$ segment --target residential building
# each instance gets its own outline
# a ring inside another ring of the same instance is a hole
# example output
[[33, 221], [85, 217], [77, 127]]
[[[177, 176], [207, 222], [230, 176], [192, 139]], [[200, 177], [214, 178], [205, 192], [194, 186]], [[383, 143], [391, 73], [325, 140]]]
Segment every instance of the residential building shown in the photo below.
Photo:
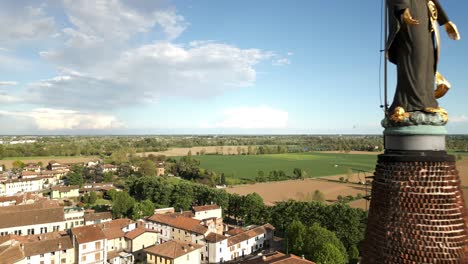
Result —
[[117, 166], [110, 164], [104, 164], [102, 167], [102, 171], [103, 173], [112, 172], [117, 172], [118, 168]]
[[195, 219], [202, 220], [212, 218], [222, 218], [222, 208], [215, 204], [210, 205], [198, 206], [193, 206], [192, 210], [193, 210]]
[[162, 243], [171, 240], [175, 240], [202, 245], [201, 256], [202, 259], [208, 259], [208, 248], [204, 238], [209, 232], [208, 228], [202, 225], [202, 221], [188, 217], [182, 213], [175, 213], [171, 214], [156, 214], [146, 219], [146, 229], [155, 230], [161, 233], [159, 242]]
[[112, 216], [111, 212], [102, 212], [98, 213], [89, 213], [84, 215], [84, 219], [85, 225], [91, 225], [98, 224], [112, 220]]
[[75, 185], [76, 186], [55, 186], [51, 188], [51, 194], [50, 192], [51, 199], [57, 199], [72, 198], [79, 197], [79, 186]]
[[24, 178], [12, 179], [7, 179], [0, 182], [0, 195], [5, 196], [10, 196], [14, 195], [18, 193], [31, 192], [35, 192], [39, 191], [43, 189], [43, 183], [44, 183], [43, 179], [39, 177], [34, 177], [36, 178], [28, 178], [22, 179]]
[[227, 245], [229, 248], [230, 260], [235, 260], [246, 256], [263, 249], [270, 247], [272, 242], [275, 228], [269, 224], [265, 224], [265, 225], [254, 227], [245, 231], [232, 236], [227, 238]]
[[228, 249], [228, 243], [227, 236], [222, 235], [215, 233], [209, 233], [205, 238], [206, 242], [208, 245], [208, 252], [209, 260], [208, 258], [209, 263], [221, 263], [225, 261], [227, 261], [231, 259], [231, 254], [229, 250]]
[[41, 234], [56, 231], [61, 231], [65, 229], [64, 209], [55, 201], [43, 200], [33, 204], [29, 204], [9, 206], [2, 207], [0, 211], [0, 236], [11, 234], [20, 235]]
[[84, 209], [80, 207], [65, 207], [67, 208], [64, 208], [65, 226], [65, 230], [70, 229], [76, 227], [83, 226], [84, 224]]
[[69, 165], [60, 163], [54, 160], [48, 162], [47, 168], [48, 170], [57, 171], [57, 170], [68, 171], [70, 170], [70, 166]]
[[23, 170], [21, 173], [21, 178], [26, 179], [31, 178], [35, 178], [39, 176], [40, 176], [40, 170], [39, 172], [26, 170]]
[[175, 240], [171, 240], [173, 241], [166, 242], [162, 244], [153, 246], [145, 249], [147, 256], [146, 260], [148, 264], [165, 264], [169, 263], [174, 264], [200, 264], [201, 262], [200, 256], [201, 252], [200, 251], [203, 246], [191, 243], [188, 243]]
[[23, 168], [23, 172], [24, 171], [41, 172], [41, 166], [35, 163], [28, 163], [26, 167]]
[[107, 259], [107, 241], [106, 237], [101, 228], [96, 225], [90, 225], [86, 226], [78, 227], [71, 229], [72, 239], [75, 251], [75, 260], [77, 264], [105, 263]]
[[275, 251], [275, 252], [255, 257], [251, 259], [241, 262], [244, 264], [315, 264], [314, 262], [307, 260], [303, 257], [299, 257], [293, 254], [286, 254], [279, 252]]
[[148, 247], [158, 244], [159, 240], [158, 239], [159, 233], [151, 230], [147, 230], [143, 222], [138, 222], [136, 228], [130, 231], [125, 234], [125, 238], [127, 242], [128, 250], [132, 253], [134, 257], [134, 261], [138, 261], [143, 262], [146, 260], [146, 255], [143, 250]]
[[26, 259], [22, 263], [28, 264], [41, 263], [74, 263], [74, 253], [73, 246], [71, 240], [69, 236], [64, 236], [59, 238], [48, 240], [43, 240], [35, 242], [29, 243], [25, 243], [23, 246], [24, 255]]

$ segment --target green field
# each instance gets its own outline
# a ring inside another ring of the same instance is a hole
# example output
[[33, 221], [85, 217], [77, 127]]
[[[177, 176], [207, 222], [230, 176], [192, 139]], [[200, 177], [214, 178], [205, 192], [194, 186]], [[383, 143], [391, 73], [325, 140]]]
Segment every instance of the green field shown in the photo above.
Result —
[[266, 175], [273, 170], [281, 170], [285, 171], [287, 175], [293, 175], [294, 168], [299, 168], [307, 171], [307, 177], [316, 177], [342, 174], [346, 174], [350, 168], [368, 171], [373, 171], [376, 165], [377, 155], [347, 154], [315, 153], [300, 153], [298, 154], [251, 155], [229, 156], [214, 155], [196, 156], [195, 158], [201, 161], [200, 167], [218, 172], [219, 173], [224, 172], [227, 178], [244, 179], [254, 179], [257, 175], [257, 171], [262, 170]]

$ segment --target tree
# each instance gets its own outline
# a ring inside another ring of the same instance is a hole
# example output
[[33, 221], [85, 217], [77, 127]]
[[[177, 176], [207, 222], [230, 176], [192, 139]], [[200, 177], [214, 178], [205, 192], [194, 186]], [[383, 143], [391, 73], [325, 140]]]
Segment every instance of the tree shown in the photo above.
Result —
[[67, 179], [66, 181], [67, 185], [77, 185], [81, 187], [83, 185], [84, 181], [83, 174], [83, 168], [75, 165], [71, 168], [73, 169], [67, 174]]
[[256, 181], [259, 182], [265, 182], [266, 180], [266, 178], [264, 174], [264, 171], [260, 170], [257, 173]]
[[303, 252], [306, 258], [318, 263], [326, 263], [343, 264], [347, 263], [347, 255], [346, 250], [342, 243], [336, 236], [334, 233], [320, 226], [319, 224], [315, 223], [307, 229], [307, 234], [304, 240], [304, 248]]
[[116, 218], [130, 217], [132, 212], [132, 209], [135, 203], [135, 199], [130, 196], [126, 191], [121, 191], [123, 192], [116, 192], [113, 200], [112, 207], [112, 213], [115, 219]]
[[339, 264], [343, 264], [347, 263], [347, 261], [345, 257], [340, 251], [337, 247], [332, 244], [328, 243], [325, 244], [321, 246], [320, 246], [315, 255], [314, 261], [318, 264], [324, 264], [328, 263]]
[[314, 201], [323, 202], [325, 201], [325, 195], [319, 190], [315, 190], [312, 196], [312, 200]]
[[148, 176], [153, 177], [157, 175], [157, 168], [155, 163], [151, 160], [145, 160], [139, 164], [139, 169], [138, 171], [140, 175], [144, 176]]
[[226, 183], [226, 178], [224, 173], [221, 174], [220, 183], [223, 185], [227, 184]]
[[93, 193], [92, 191], [89, 195], [89, 203], [92, 204], [96, 203], [98, 197], [97, 196], [96, 192], [93, 191]]
[[142, 202], [136, 202], [132, 208], [132, 215], [131, 215], [133, 220], [137, 220], [143, 218], [141, 217], [149, 216], [154, 214], [154, 204], [149, 200], [145, 200]]
[[25, 163], [19, 160], [17, 160], [12, 163], [13, 168], [17, 169], [21, 169], [25, 167], [26, 165]]
[[306, 227], [300, 221], [296, 220], [295, 220], [286, 228], [287, 246], [289, 251], [294, 254], [299, 255], [303, 253], [304, 247], [304, 238], [307, 234], [306, 231]]
[[295, 168], [293, 171], [294, 176], [295, 174], [295, 179], [303, 179], [304, 177], [304, 172], [303, 170], [299, 168]]

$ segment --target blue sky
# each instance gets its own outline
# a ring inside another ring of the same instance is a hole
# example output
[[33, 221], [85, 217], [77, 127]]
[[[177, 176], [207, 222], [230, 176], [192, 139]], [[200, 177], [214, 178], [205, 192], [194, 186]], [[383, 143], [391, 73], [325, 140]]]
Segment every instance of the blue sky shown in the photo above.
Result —
[[[187, 0], [145, 1], [117, 0], [110, 1], [58, 0], [32, 1], [1, 1], [0, 6], [0, 24], [7, 25], [0, 28], [0, 134], [199, 134], [362, 134], [379, 134], [382, 130], [379, 124], [383, 114], [380, 108], [379, 81], [379, 60], [381, 17], [381, 1], [369, 0], [356, 2], [339, 0], [317, 1], [244, 1]], [[460, 41], [451, 41], [442, 33], [442, 55], [439, 69], [452, 84], [452, 90], [438, 102], [450, 113], [449, 133], [466, 133], [468, 129], [468, 86], [467, 69], [468, 47], [464, 33], [468, 27], [468, 1], [441, 1], [450, 17], [457, 25], [463, 37]], [[394, 67], [389, 64], [389, 101], [393, 96], [395, 82]]]

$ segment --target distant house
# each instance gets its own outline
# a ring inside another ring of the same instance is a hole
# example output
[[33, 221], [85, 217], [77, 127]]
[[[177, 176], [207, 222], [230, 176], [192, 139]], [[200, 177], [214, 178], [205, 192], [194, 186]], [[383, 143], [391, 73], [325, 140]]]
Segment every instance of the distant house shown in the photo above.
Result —
[[102, 212], [98, 213], [93, 213], [85, 214], [84, 217], [85, 225], [91, 225], [98, 224], [112, 220], [112, 214], [109, 212]]
[[26, 167], [23, 168], [23, 171], [25, 171], [40, 172], [41, 170], [41, 166], [37, 165], [39, 164], [33, 163], [28, 163]]
[[200, 251], [203, 246], [195, 244], [182, 242], [177, 240], [173, 240], [168, 242], [150, 247], [144, 250], [147, 255], [146, 263], [151, 264], [170, 263], [174, 264], [201, 264]]
[[32, 204], [17, 205], [2, 207], [0, 211], [0, 236], [11, 234], [20, 235], [42, 234], [44, 233], [56, 231], [63, 231], [65, 224], [64, 211], [57, 201], [49, 200], [43, 200]]
[[82, 264], [101, 263], [105, 263], [107, 259], [107, 240], [105, 235], [101, 228], [95, 225], [91, 225], [89, 226], [84, 226], [71, 229], [72, 239], [75, 246], [75, 250], [76, 262]]
[[157, 176], [163, 176], [165, 173], [165, 167], [164, 163], [158, 163], [157, 166]]
[[55, 171], [59, 170], [66, 171], [68, 172], [70, 168], [69, 165], [60, 163], [54, 160], [51, 161], [50, 160], [47, 166], [47, 169], [50, 170]]
[[275, 252], [262, 255], [263, 256], [258, 256], [242, 262], [242, 263], [247, 264], [315, 264], [314, 262], [307, 260], [303, 257], [299, 257], [293, 254], [286, 254], [279, 252], [275, 251]]
[[76, 186], [55, 186], [51, 188], [51, 192], [50, 195], [51, 199], [59, 199], [70, 198], [79, 197], [79, 186], [75, 185]]
[[21, 178], [25, 179], [38, 177], [39, 176], [41, 175], [40, 172], [26, 170], [21, 172]]
[[102, 167], [102, 171], [103, 173], [112, 172], [117, 172], [118, 168], [117, 166], [110, 164], [104, 164]]

